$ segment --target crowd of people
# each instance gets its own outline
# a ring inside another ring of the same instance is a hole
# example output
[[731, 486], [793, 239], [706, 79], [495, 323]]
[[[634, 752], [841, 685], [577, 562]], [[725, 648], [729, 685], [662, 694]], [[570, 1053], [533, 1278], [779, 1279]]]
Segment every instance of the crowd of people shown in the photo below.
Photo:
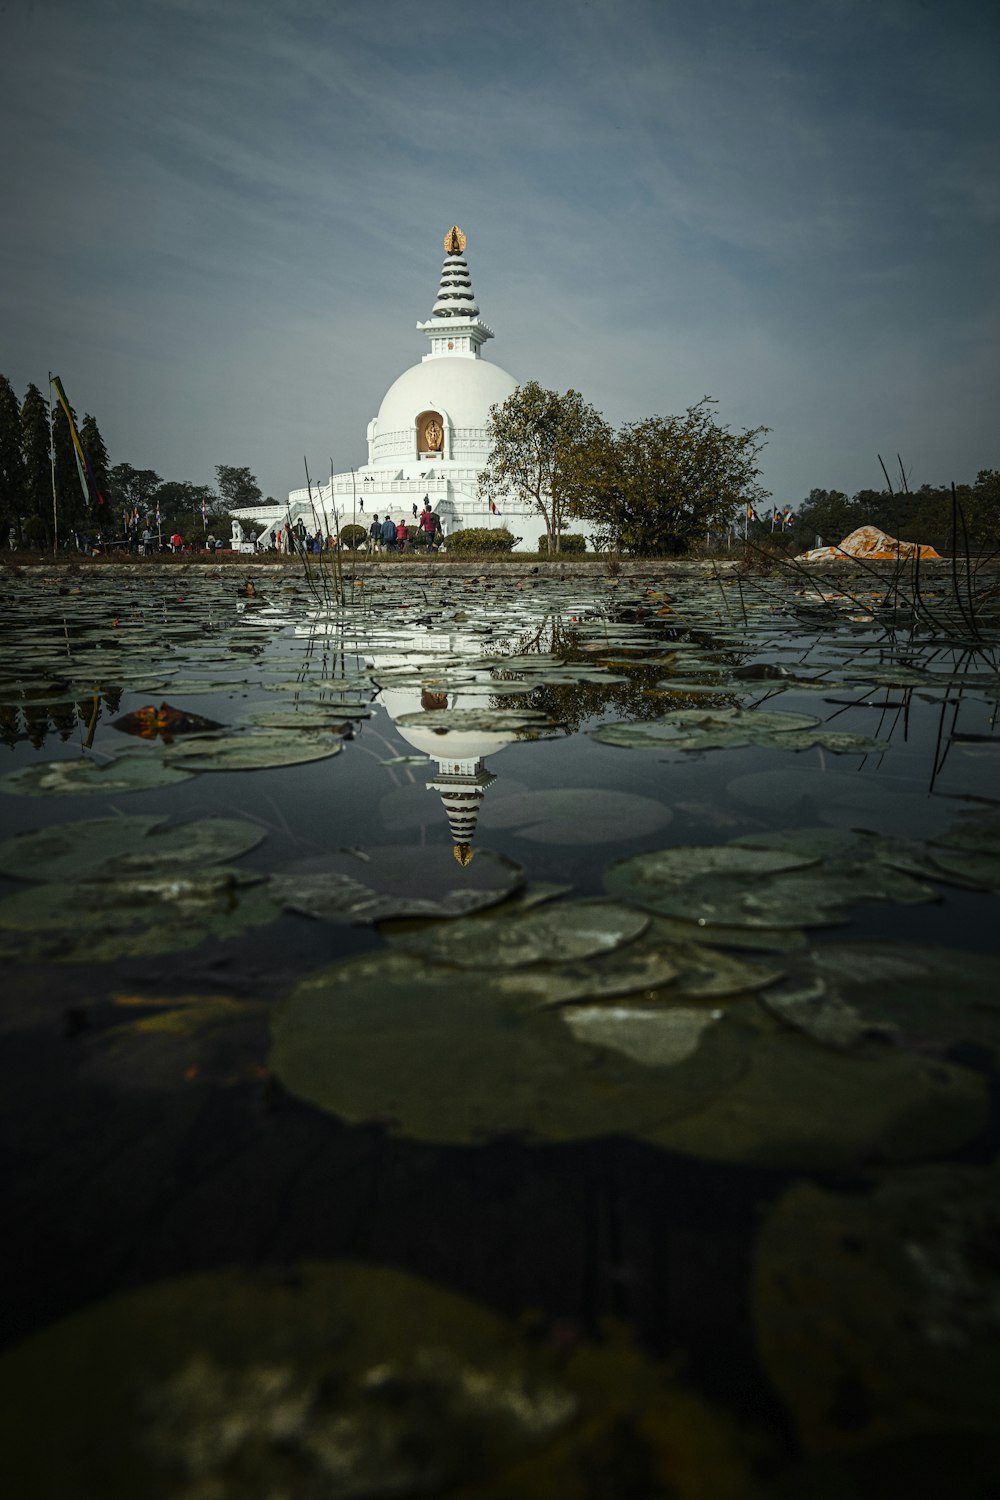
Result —
[[[395, 554], [423, 550], [429, 555], [435, 553], [444, 545], [444, 534], [440, 516], [426, 499], [420, 512], [414, 503], [412, 524], [402, 517], [396, 520], [388, 513], [381, 519], [376, 513], [368, 528], [367, 550], [371, 553]], [[121, 550], [151, 556], [162, 550], [175, 554], [197, 551], [220, 552], [236, 545], [209, 534], [204, 541], [185, 541], [178, 529], [166, 536], [147, 525], [140, 531], [137, 526], [127, 528], [123, 537], [109, 537], [99, 532], [93, 537], [74, 531], [68, 540], [80, 550], [97, 553]], [[337, 536], [310, 532], [300, 517], [296, 522], [277, 527], [262, 550], [290, 556], [335, 551], [341, 544]], [[9, 549], [17, 550], [21, 541], [13, 525], [8, 538]]]
[[401, 517], [396, 522], [388, 512], [381, 521], [376, 513], [369, 527], [369, 550], [373, 552], [400, 553], [423, 547], [427, 553], [435, 552], [443, 545], [444, 537], [440, 516], [431, 506], [429, 501], [425, 501], [422, 511], [418, 514], [414, 504], [414, 521], [412, 527]]

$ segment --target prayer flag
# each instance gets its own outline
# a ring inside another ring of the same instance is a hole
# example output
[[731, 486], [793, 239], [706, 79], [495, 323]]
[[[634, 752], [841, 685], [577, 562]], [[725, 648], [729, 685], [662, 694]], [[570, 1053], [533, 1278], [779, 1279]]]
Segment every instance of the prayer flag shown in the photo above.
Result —
[[99, 506], [103, 506], [104, 500], [98, 487], [80, 440], [60, 378], [50, 375], [50, 385], [54, 388], [57, 401], [64, 413], [69, 427], [81, 487], [85, 501], [90, 502], [93, 497]]

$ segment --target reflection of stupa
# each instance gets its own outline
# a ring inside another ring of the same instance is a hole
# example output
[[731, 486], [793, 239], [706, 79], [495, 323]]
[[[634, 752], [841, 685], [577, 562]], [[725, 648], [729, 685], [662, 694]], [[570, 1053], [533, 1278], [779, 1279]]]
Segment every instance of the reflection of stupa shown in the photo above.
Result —
[[[463, 851], [468, 852], [475, 834], [480, 807], [486, 790], [497, 779], [485, 764], [485, 757], [504, 748], [516, 739], [512, 732], [454, 730], [444, 734], [412, 724], [401, 726], [396, 722], [401, 715], [447, 708], [491, 708], [491, 699], [503, 688], [484, 672], [476, 674], [476, 689], [460, 693], [429, 691], [413, 680], [402, 683], [386, 682], [377, 698], [394, 722], [398, 734], [413, 748], [437, 762], [439, 772], [427, 784], [427, 790], [439, 792], [458, 856], [464, 864]], [[373, 665], [378, 676], [378, 661]]]

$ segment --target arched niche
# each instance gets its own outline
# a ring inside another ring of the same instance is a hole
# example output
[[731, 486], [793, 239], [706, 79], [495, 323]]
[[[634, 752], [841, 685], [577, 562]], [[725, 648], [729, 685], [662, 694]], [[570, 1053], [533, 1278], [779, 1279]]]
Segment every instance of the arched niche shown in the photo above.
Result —
[[418, 459], [444, 458], [445, 426], [444, 418], [440, 412], [428, 409], [420, 413], [416, 420], [415, 428], [416, 434], [416, 455]]

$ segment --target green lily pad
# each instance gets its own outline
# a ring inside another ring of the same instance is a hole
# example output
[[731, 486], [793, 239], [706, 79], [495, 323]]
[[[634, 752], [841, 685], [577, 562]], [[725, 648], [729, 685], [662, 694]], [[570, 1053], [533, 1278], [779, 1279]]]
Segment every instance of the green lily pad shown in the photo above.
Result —
[[688, 1393], [612, 1329], [597, 1346], [580, 1340], [568, 1348], [522, 1335], [513, 1324], [474, 1301], [397, 1270], [344, 1263], [303, 1264], [281, 1277], [215, 1271], [153, 1285], [86, 1308], [44, 1330], [0, 1357], [0, 1438], [10, 1493], [39, 1500], [264, 1500], [295, 1495], [360, 1500], [446, 1495], [484, 1500], [558, 1495], [561, 1500], [590, 1500], [596, 1484], [615, 1494], [620, 1475], [672, 1472], [677, 1500], [721, 1500], [747, 1489], [763, 1445]]
[[210, 936], [223, 938], [276, 919], [280, 910], [269, 898], [263, 886], [264, 878], [220, 867], [203, 876], [182, 867], [171, 873], [137, 876], [129, 880], [88, 879], [28, 887], [0, 900], [0, 929], [12, 935], [3, 942], [7, 956], [32, 960], [47, 956], [64, 963], [112, 961], [122, 957], [150, 956], [194, 947]]
[[874, 1161], [913, 1162], [943, 1155], [978, 1135], [990, 1115], [986, 1081], [969, 1069], [889, 1050], [880, 1044], [849, 1055], [818, 1046], [790, 1031], [760, 1032], [749, 1050], [748, 1065], [742, 1076], [702, 1111], [643, 1135], [655, 1143], [698, 1158], [789, 1170], [843, 1169]]
[[462, 968], [515, 969], [538, 963], [572, 962], [612, 951], [634, 940], [650, 925], [647, 916], [606, 901], [561, 902], [528, 912], [437, 925], [421, 932], [399, 936], [396, 943], [433, 961]]
[[932, 865], [946, 874], [956, 876], [980, 889], [1000, 891], [1000, 854], [981, 852], [969, 848], [955, 849], [934, 845], [927, 851]]
[[632, 748], [706, 749], [757, 744], [780, 745], [784, 736], [796, 731], [811, 730], [819, 723], [815, 716], [764, 710], [746, 712], [736, 707], [716, 709], [677, 710], [658, 719], [598, 726], [588, 733], [599, 742]]
[[[792, 1417], [802, 1448], [811, 1453], [858, 1449], [893, 1439], [917, 1441], [935, 1432], [996, 1434], [996, 1391], [1000, 1385], [1000, 1278], [988, 1247], [996, 1242], [1000, 1184], [996, 1171], [950, 1165], [901, 1171], [860, 1193], [839, 1194], [803, 1182], [793, 1186], [770, 1212], [758, 1238], [753, 1271], [753, 1303], [758, 1343], [767, 1373]], [[972, 1494], [958, 1478], [960, 1493]]]
[[328, 706], [290, 706], [284, 710], [262, 710], [248, 715], [248, 722], [262, 728], [298, 728], [302, 729], [331, 727], [346, 721], [371, 718], [371, 709], [367, 705], [351, 704], [332, 704]]
[[436, 709], [400, 714], [395, 722], [402, 728], [421, 728], [442, 735], [451, 732], [474, 733], [515, 733], [522, 730], [539, 732], [552, 731], [558, 726], [545, 714], [528, 710], [506, 709]]
[[163, 830], [164, 815], [141, 815], [75, 822], [16, 836], [0, 845], [0, 872], [13, 878], [46, 881], [66, 881], [84, 875], [95, 876], [99, 871], [112, 877], [175, 866], [199, 866], [223, 863], [256, 847], [265, 837], [264, 829], [241, 819], [205, 818]]
[[103, 763], [87, 758], [36, 763], [8, 773], [0, 778], [0, 791], [19, 795], [40, 796], [76, 795], [98, 793], [116, 795], [170, 785], [189, 779], [192, 771], [176, 765], [168, 765], [155, 753], [134, 752]]
[[772, 900], [766, 908], [760, 905], [766, 877], [792, 871], [799, 873], [813, 863], [812, 859], [788, 851], [753, 849], [731, 846], [681, 846], [640, 855], [614, 863], [605, 871], [604, 884], [610, 894], [658, 914], [725, 926], [747, 926], [774, 927], [802, 925], [801, 907]]
[[453, 850], [447, 847], [415, 848], [407, 846], [386, 846], [369, 850], [341, 851], [272, 878], [270, 888], [273, 898], [288, 909], [321, 920], [366, 923], [418, 917], [438, 918], [460, 916], [498, 904], [523, 884], [525, 871], [513, 861], [490, 851], [478, 850], [467, 867], [456, 861]]
[[342, 752], [343, 744], [339, 738], [307, 731], [295, 733], [276, 730], [261, 730], [214, 738], [201, 738], [172, 745], [163, 753], [169, 766], [179, 765], [190, 771], [235, 771], [288, 766], [331, 757]]
[[604, 1048], [581, 1047], [556, 1010], [539, 1007], [539, 991], [528, 970], [498, 976], [486, 968], [474, 975], [395, 952], [359, 958], [334, 966], [301, 982], [275, 1018], [271, 1066], [283, 1083], [298, 1096], [352, 1122], [380, 1120], [395, 1131], [427, 1141], [470, 1142], [510, 1133], [554, 1140], [583, 1139], [618, 1133], [642, 1134], [699, 1107], [739, 1075], [745, 1060], [746, 1032], [728, 1020], [710, 1029], [695, 1053], [666, 1070], [646, 1067]]
[[786, 953], [800, 950], [806, 946], [806, 935], [800, 928], [775, 928], [720, 925], [659, 915], [654, 918], [653, 933], [665, 942], [684, 945], [696, 944], [719, 948], [738, 948], [757, 951]]
[[933, 1040], [943, 1047], [966, 1041], [1000, 1051], [1000, 960], [994, 956], [933, 947], [884, 943], [839, 943], [818, 948], [811, 954], [804, 975], [822, 982], [828, 995], [857, 1014], [870, 1032], [897, 1033], [921, 1046]]
[[694, 1056], [707, 1029], [719, 1024], [723, 1014], [702, 1008], [694, 1009], [675, 1006], [666, 1009], [634, 1006], [582, 1006], [573, 1007], [563, 1013], [563, 1019], [577, 1041], [593, 1046], [609, 1048], [647, 1067], [672, 1067]]

